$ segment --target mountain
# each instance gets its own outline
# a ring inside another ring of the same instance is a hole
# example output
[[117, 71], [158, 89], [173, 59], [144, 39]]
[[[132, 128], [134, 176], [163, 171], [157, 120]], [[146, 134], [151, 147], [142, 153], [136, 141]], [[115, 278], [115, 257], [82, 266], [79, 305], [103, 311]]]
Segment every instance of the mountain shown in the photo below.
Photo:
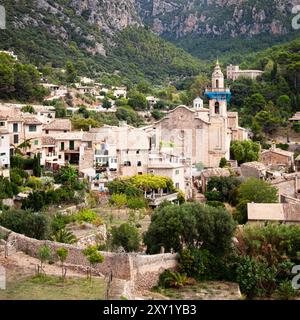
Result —
[[143, 24], [135, 8], [134, 0], [36, 0], [32, 1], [26, 0], [4, 0], [1, 4], [5, 5], [7, 16], [7, 30], [0, 30], [0, 49], [14, 50], [21, 60], [32, 63], [40, 67], [50, 63], [53, 67], [64, 67], [68, 59], [72, 60], [81, 74], [94, 76], [104, 72], [120, 74], [134, 81], [144, 77], [157, 82], [169, 77], [176, 77], [182, 74], [189, 75], [197, 74], [201, 69], [201, 63], [182, 50], [168, 43], [151, 32], [142, 28]]
[[260, 50], [276, 43], [292, 39], [299, 35], [292, 27], [292, 20], [295, 15], [292, 12], [292, 8], [300, 3], [298, 0], [135, 0], [136, 6], [143, 22], [146, 25], [157, 34], [169, 40], [182, 47], [191, 53], [202, 58], [211, 58], [219, 54], [230, 52], [246, 52], [252, 50]]

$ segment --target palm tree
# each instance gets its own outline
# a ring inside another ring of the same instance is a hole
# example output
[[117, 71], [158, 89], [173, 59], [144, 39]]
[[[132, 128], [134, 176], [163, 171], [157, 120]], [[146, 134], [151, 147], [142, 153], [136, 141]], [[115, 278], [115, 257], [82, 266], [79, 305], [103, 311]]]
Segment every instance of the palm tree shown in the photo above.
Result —
[[64, 228], [58, 231], [52, 236], [52, 240], [56, 241], [56, 242], [68, 244], [73, 244], [77, 242], [77, 239], [72, 232], [69, 231]]
[[[31, 143], [30, 143], [32, 139], [31, 137], [31, 139], [27, 139], [22, 142], [21, 144], [17, 145], [12, 144], [12, 146], [14, 149], [14, 154], [18, 154], [21, 155], [26, 154], [27, 149], [31, 148]], [[23, 153], [22, 151], [23, 149]]]

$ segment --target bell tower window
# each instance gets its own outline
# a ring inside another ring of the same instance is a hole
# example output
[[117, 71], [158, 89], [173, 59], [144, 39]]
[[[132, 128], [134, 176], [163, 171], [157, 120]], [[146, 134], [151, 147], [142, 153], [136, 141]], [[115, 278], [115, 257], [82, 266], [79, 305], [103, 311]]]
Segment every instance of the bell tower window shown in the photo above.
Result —
[[215, 114], [220, 114], [220, 106], [219, 102], [216, 102], [215, 105]]
[[216, 87], [218, 90], [219, 86], [219, 79], [216, 79]]

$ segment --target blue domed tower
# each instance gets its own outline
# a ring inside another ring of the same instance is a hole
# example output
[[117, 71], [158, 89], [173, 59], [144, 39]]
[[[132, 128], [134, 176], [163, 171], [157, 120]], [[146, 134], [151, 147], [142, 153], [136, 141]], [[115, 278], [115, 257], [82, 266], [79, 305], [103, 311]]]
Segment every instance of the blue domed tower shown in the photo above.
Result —
[[227, 105], [231, 98], [231, 93], [229, 88], [225, 88], [224, 81], [224, 77], [218, 59], [212, 75], [212, 87], [206, 90], [205, 95], [208, 97], [209, 101], [210, 117], [227, 117]]

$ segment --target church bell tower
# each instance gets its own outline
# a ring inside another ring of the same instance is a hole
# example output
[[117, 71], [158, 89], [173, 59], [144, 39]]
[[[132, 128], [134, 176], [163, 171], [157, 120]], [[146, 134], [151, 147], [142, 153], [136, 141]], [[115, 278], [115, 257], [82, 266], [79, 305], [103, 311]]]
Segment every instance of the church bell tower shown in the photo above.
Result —
[[230, 89], [225, 87], [224, 80], [224, 75], [219, 64], [218, 59], [212, 75], [212, 87], [206, 90], [205, 94], [209, 99], [209, 103], [210, 117], [227, 117], [227, 103], [230, 101], [231, 95]]

